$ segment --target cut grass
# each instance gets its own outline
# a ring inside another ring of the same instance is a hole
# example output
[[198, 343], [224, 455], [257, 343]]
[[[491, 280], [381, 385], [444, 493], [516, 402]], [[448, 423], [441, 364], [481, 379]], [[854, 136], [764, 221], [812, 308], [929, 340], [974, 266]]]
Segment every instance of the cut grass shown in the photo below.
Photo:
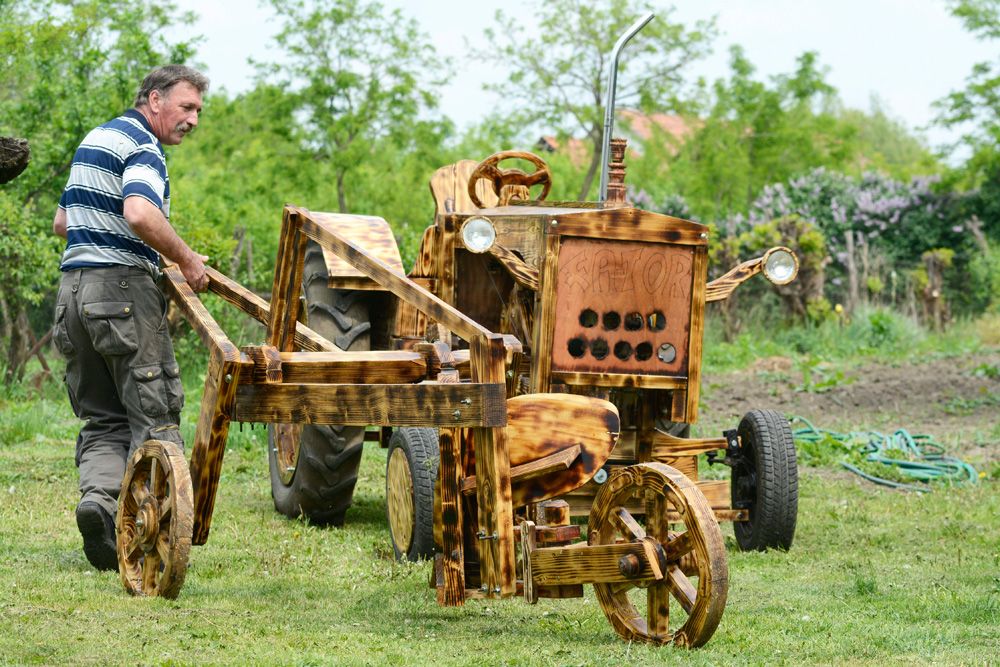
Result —
[[[725, 526], [730, 566], [729, 602], [720, 628], [706, 647], [694, 652], [626, 644], [614, 636], [588, 586], [585, 599], [544, 600], [532, 608], [519, 600], [470, 602], [463, 608], [439, 608], [428, 585], [429, 565], [396, 563], [389, 556], [383, 504], [384, 452], [373, 446], [365, 450], [355, 504], [344, 529], [323, 529], [280, 517], [272, 510], [262, 429], [231, 435], [209, 542], [192, 550], [188, 579], [177, 601], [128, 598], [115, 574], [96, 573], [86, 564], [72, 516], [77, 496], [70, 419], [46, 419], [35, 438], [0, 444], [0, 559], [0, 661], [18, 664], [177, 664], [200, 663], [257, 664], [660, 664], [678, 659], [695, 664], [893, 662], [981, 663], [997, 660], [1000, 641], [1000, 504], [994, 483], [917, 495], [878, 490], [851, 480], [803, 471], [797, 540], [790, 552], [740, 553], [735, 547], [730, 526]], [[39, 414], [59, 412], [59, 403], [36, 401]]]

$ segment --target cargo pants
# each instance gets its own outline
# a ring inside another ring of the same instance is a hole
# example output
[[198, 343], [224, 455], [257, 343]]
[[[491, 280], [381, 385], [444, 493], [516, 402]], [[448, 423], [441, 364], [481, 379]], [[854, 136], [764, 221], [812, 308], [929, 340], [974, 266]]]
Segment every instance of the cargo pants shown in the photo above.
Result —
[[66, 385], [74, 414], [85, 422], [76, 441], [76, 453], [81, 501], [97, 502], [113, 517], [129, 454], [147, 439], [167, 440], [184, 447], [178, 429], [184, 396], [166, 320], [166, 298], [149, 273], [139, 267], [115, 266], [64, 271], [57, 296], [53, 335], [55, 344], [66, 360]]

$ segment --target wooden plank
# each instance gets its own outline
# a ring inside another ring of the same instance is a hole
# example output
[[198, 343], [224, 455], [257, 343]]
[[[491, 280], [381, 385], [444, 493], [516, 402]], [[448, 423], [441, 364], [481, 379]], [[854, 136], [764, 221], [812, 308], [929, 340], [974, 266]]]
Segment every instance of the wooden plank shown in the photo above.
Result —
[[[511, 478], [512, 484], [548, 474], [565, 470], [580, 456], [583, 448], [577, 444], [535, 461], [511, 467]], [[476, 475], [463, 479], [461, 488], [463, 495], [470, 495], [475, 492], [476, 482]], [[525, 504], [514, 501], [516, 505]]]
[[397, 274], [387, 265], [376, 257], [372, 256], [363, 249], [340, 236], [334, 229], [311, 217], [310, 212], [304, 209], [294, 209], [300, 217], [303, 231], [306, 235], [337, 254], [401, 299], [409, 303], [469, 342], [477, 336], [486, 336], [491, 332], [432, 294], [423, 289], [407, 277]]
[[217, 350], [224, 360], [233, 361], [238, 361], [241, 355], [238, 348], [229, 339], [188, 284], [182, 273], [177, 265], [168, 265], [162, 271], [167, 278], [166, 287], [178, 305], [185, 317], [210, 351]]
[[231, 416], [234, 407], [235, 393], [239, 383], [241, 364], [226, 359], [215, 349], [210, 357], [190, 462], [190, 470], [194, 493], [194, 520], [192, 544], [199, 545], [205, 544], [209, 533]]
[[[205, 267], [210, 280], [209, 290], [235, 306], [248, 315], [266, 326], [270, 320], [270, 306], [267, 301], [237, 283], [212, 267]], [[331, 342], [301, 323], [296, 323], [295, 344], [299, 349], [310, 351], [335, 351], [339, 349]]]
[[618, 207], [612, 209], [563, 212], [552, 214], [556, 224], [549, 223], [549, 233], [562, 235], [619, 240], [675, 244], [708, 247], [708, 227], [698, 223], [629, 207]]
[[689, 379], [682, 377], [642, 375], [637, 374], [587, 373], [555, 371], [550, 373], [551, 381], [576, 386], [625, 387], [648, 389], [683, 389], [688, 385]]
[[491, 426], [496, 427], [505, 425], [504, 385], [497, 383], [428, 383], [417, 384], [356, 385], [352, 384], [282, 384], [278, 385], [240, 384], [232, 419], [246, 422], [335, 424], [393, 426], [437, 426], [450, 427]]
[[697, 482], [697, 486], [713, 509], [731, 509], [730, 484], [729, 480], [702, 480]]
[[[332, 352], [278, 352], [276, 359], [280, 367], [283, 383], [290, 384], [399, 384], [420, 382], [429, 378], [426, 361], [420, 353], [405, 351], [369, 351], [347, 352], [337, 350]], [[243, 380], [247, 383], [262, 383], [266, 381], [265, 368], [255, 364], [250, 375]], [[250, 355], [261, 348], [249, 347], [242, 349]]]
[[302, 282], [304, 255], [308, 238], [301, 232], [301, 217], [299, 212], [286, 207], [284, 211], [281, 234], [279, 241], [278, 262], [274, 277], [272, 292], [271, 314], [267, 326], [266, 342], [281, 351], [292, 351], [295, 347], [294, 338], [300, 307], [300, 294]]
[[762, 271], [763, 256], [743, 262], [722, 276], [706, 284], [705, 299], [707, 303], [726, 299], [739, 285]]
[[[513, 513], [507, 428], [476, 428], [473, 433], [475, 452], [475, 465], [477, 478], [478, 526], [485, 539], [479, 539], [479, 550], [481, 582], [487, 586], [488, 593], [504, 597], [514, 594], [516, 589], [515, 557], [513, 531]], [[473, 337], [470, 343], [473, 380], [479, 382], [504, 382], [506, 352], [503, 338], [497, 334]], [[506, 404], [498, 401], [497, 406], [501, 405], [506, 413]]]
[[503, 246], [496, 243], [488, 251], [490, 255], [494, 256], [518, 284], [530, 290], [537, 290], [539, 287], [539, 274], [538, 270], [531, 267], [518, 257], [515, 253]]
[[716, 450], [726, 450], [727, 444], [725, 437], [705, 438], [682, 438], [659, 431], [655, 431], [652, 438], [653, 452], [653, 460], [684, 455], [695, 455]]
[[550, 391], [550, 378], [552, 362], [552, 350], [556, 313], [556, 300], [555, 287], [558, 281], [558, 262], [560, 247], [560, 238], [557, 234], [544, 235], [544, 256], [541, 271], [541, 289], [536, 292], [535, 303], [535, 323], [532, 342], [533, 360], [531, 372], [531, 393], [545, 393]]
[[440, 536], [442, 579], [441, 584], [437, 589], [437, 603], [444, 606], [460, 606], [464, 604], [465, 596], [463, 518], [462, 500], [458, 491], [461, 476], [460, 453], [460, 443], [456, 429], [442, 428], [439, 432], [439, 449], [440, 453], [437, 489], [440, 501], [440, 518], [438, 522], [441, 532]]
[[[373, 256], [378, 258], [400, 276], [405, 273], [396, 241], [389, 224], [385, 219], [376, 216], [323, 212], [312, 212], [311, 215], [316, 219], [322, 220], [324, 224], [337, 229], [344, 238], [363, 248]], [[343, 288], [355, 281], [359, 284], [367, 283], [369, 289], [379, 289], [378, 284], [332, 252], [324, 249], [323, 253], [329, 277], [328, 286], [332, 288]], [[364, 289], [367, 287], [354, 287], [354, 289]]]
[[537, 547], [535, 524], [531, 521], [522, 521], [518, 527], [520, 532], [521, 550], [523, 593], [525, 601], [530, 604], [537, 604], [538, 596], [534, 585], [532, 564], [532, 554]]
[[[622, 543], [620, 544], [595, 546], [590, 545], [571, 548], [563, 547], [549, 547], [535, 549], [531, 556], [531, 571], [535, 585], [549, 586], [575, 584], [602, 583], [612, 583], [654, 579], [654, 573], [646, 554], [646, 550], [642, 543]], [[622, 557], [633, 555], [639, 560], [639, 566], [634, 576], [625, 576], [619, 568], [619, 561]]]
[[692, 290], [689, 344], [688, 359], [689, 357], [686, 414], [686, 421], [690, 423], [697, 421], [700, 393], [700, 386], [703, 340], [705, 301], [705, 292], [707, 276], [707, 247], [696, 248], [692, 270], [693, 281]]

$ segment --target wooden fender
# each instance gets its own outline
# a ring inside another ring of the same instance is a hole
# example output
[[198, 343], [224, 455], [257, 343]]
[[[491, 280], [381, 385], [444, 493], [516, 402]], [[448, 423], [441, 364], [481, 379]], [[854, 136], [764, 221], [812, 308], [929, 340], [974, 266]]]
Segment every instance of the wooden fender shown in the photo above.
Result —
[[[364, 249], [367, 253], [383, 262], [394, 272], [401, 276], [405, 274], [396, 241], [388, 222], [381, 217], [349, 214], [310, 212], [312, 217], [335, 226], [340, 235]], [[382, 290], [381, 286], [325, 247], [323, 251], [329, 277], [328, 286], [333, 289], [349, 289]]]

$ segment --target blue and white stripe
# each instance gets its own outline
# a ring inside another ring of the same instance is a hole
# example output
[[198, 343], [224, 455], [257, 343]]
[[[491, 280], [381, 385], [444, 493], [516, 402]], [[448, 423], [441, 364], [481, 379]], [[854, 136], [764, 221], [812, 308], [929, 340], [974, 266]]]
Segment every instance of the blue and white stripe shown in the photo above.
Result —
[[67, 246], [62, 259], [61, 270], [67, 271], [79, 268], [114, 265], [140, 266], [156, 274], [159, 260], [158, 253], [142, 241], [133, 231], [123, 216], [124, 198], [131, 196], [141, 196], [162, 210], [165, 216], [169, 216], [169, 181], [162, 147], [139, 112], [131, 109], [123, 115], [93, 130], [86, 136], [74, 156], [69, 178], [59, 204], [67, 213]]

